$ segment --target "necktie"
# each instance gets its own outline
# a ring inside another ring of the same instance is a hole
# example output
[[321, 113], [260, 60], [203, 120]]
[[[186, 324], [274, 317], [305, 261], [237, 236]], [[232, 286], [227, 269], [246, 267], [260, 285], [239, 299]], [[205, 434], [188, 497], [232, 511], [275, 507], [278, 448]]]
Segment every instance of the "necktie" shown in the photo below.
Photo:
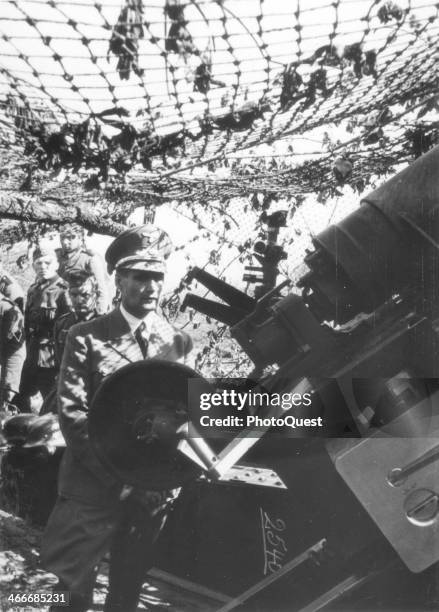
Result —
[[144, 321], [142, 321], [137, 328], [135, 332], [135, 337], [138, 343], [142, 353], [144, 359], [146, 358], [148, 349], [148, 342], [144, 334], [144, 333], [146, 326]]

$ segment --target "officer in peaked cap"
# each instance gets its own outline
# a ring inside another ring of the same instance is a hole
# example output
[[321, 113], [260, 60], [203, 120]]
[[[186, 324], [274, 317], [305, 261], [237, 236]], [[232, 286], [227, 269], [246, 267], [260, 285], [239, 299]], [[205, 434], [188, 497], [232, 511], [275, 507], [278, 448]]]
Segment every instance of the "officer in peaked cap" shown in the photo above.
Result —
[[166, 269], [166, 261], [172, 250], [172, 244], [168, 236], [163, 230], [151, 225], [144, 225], [144, 226], [132, 228], [124, 232], [116, 238], [107, 250], [105, 257], [108, 267], [109, 274], [118, 269], [132, 269], [149, 271], [164, 274]]
[[178, 493], [174, 490], [148, 491], [131, 490], [102, 464], [92, 450], [88, 437], [87, 423], [89, 406], [96, 389], [104, 378], [129, 363], [152, 357], [184, 363], [193, 345], [188, 335], [169, 324], [156, 313], [165, 274], [166, 260], [171, 250], [171, 242], [165, 232], [149, 225], [128, 229], [117, 237], [107, 250], [106, 259], [110, 273], [115, 271], [115, 282], [120, 294], [120, 305], [108, 314], [73, 326], [68, 333], [58, 383], [58, 410], [61, 428], [67, 445], [59, 475], [59, 497], [47, 526], [42, 547], [42, 560], [45, 567], [58, 576], [59, 582], [55, 590], [70, 590], [74, 612], [86, 611], [91, 603], [98, 565], [103, 556], [110, 550], [109, 590], [104, 610], [108, 612], [135, 612], [146, 571], [153, 562], [152, 547], [166, 519], [170, 506]]

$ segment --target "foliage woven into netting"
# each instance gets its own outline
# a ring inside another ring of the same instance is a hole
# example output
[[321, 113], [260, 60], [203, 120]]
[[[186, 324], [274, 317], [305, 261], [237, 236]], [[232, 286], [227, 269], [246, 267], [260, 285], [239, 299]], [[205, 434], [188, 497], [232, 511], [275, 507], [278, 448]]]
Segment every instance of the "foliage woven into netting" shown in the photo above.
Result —
[[[23, 170], [19, 177], [7, 175], [3, 188], [27, 190], [25, 178], [37, 190], [47, 184], [43, 172], [65, 169], [73, 173], [75, 189], [107, 189], [112, 201], [179, 200], [201, 201], [261, 193], [287, 197], [335, 187], [347, 181], [360, 191], [371, 176], [385, 172], [395, 164], [422, 153], [437, 141], [437, 126], [434, 118], [438, 80], [437, 69], [439, 52], [438, 21], [439, 4], [422, 0], [291, 0], [72, 0], [3, 0], [0, 6], [0, 129], [2, 154], [11, 166]], [[294, 165], [284, 162], [267, 164], [258, 153], [258, 162], [249, 168], [231, 160], [260, 145], [289, 142], [288, 150], [280, 149], [285, 158], [294, 157]], [[314, 156], [293, 157], [298, 151], [292, 139], [311, 132], [317, 133]], [[343, 123], [344, 137], [331, 139], [323, 128]], [[217, 174], [214, 169], [225, 162], [231, 165], [227, 176]], [[190, 172], [199, 166], [207, 167], [205, 172]], [[79, 187], [74, 180], [80, 175], [83, 179]], [[123, 196], [118, 189], [123, 178]]]
[[[288, 219], [278, 238], [287, 256], [279, 264], [280, 280], [297, 278], [311, 236], [350, 212], [371, 183], [423, 153], [439, 141], [438, 102], [439, 4], [423, 0], [44, 0], [0, 0], [0, 218], [10, 219], [0, 227], [0, 242], [12, 244], [24, 238], [34, 241], [53, 224], [75, 221], [93, 232], [115, 235], [127, 224], [128, 215], [140, 205], [166, 227], [170, 217], [177, 251], [171, 266], [175, 287], [165, 295], [167, 316], [175, 317], [180, 305], [184, 270], [195, 264], [248, 290], [241, 279], [245, 264], [255, 265], [254, 242], [266, 239], [266, 217], [283, 209]], [[200, 357], [217, 367], [211, 353], [218, 350], [218, 368], [224, 372], [223, 328], [211, 330]], [[231, 356], [230, 371], [237, 371], [235, 355]], [[199, 318], [186, 323], [197, 329]]]

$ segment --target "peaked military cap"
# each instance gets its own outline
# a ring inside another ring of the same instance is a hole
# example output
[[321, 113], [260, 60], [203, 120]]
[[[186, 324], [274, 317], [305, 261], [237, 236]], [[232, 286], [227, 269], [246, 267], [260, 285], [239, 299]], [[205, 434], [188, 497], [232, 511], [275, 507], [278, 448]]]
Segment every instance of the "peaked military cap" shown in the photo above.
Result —
[[159, 228], [151, 224], [131, 228], [123, 232], [111, 243], [106, 252], [105, 257], [108, 267], [109, 274], [116, 270], [127, 269], [148, 271], [164, 273], [166, 269], [166, 261], [172, 250], [172, 244], [170, 239], [166, 232]]

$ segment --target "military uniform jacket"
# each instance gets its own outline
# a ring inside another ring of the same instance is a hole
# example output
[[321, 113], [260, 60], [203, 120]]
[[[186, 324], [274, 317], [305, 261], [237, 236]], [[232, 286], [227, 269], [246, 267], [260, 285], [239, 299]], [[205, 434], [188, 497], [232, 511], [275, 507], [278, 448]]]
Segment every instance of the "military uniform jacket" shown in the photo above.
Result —
[[[53, 338], [54, 340], [55, 362], [56, 367], [59, 369], [61, 363], [66, 341], [68, 332], [71, 327], [79, 322], [77, 315], [72, 311], [62, 316], [55, 321]], [[97, 313], [93, 312], [87, 318], [88, 321], [97, 317]]]
[[109, 300], [108, 281], [102, 260], [98, 255], [87, 249], [79, 249], [70, 253], [64, 253], [60, 248], [57, 253], [59, 264], [58, 274], [64, 279], [68, 280], [69, 275], [85, 272], [88, 276], [93, 276], [96, 282], [97, 308], [98, 314], [103, 314], [107, 312], [109, 308]]
[[8, 273], [0, 269], [0, 293], [8, 298], [13, 302], [17, 304], [23, 313], [24, 308], [25, 296], [23, 290], [17, 281]]
[[57, 318], [70, 311], [67, 295], [67, 284], [57, 275], [50, 280], [38, 281], [29, 287], [25, 311], [25, 330], [28, 354], [26, 359], [36, 366], [46, 368], [55, 368], [53, 333], [54, 325]]
[[0, 401], [5, 390], [18, 391], [22, 366], [24, 361], [25, 355], [23, 316], [19, 308], [10, 300], [0, 294]]
[[[131, 362], [139, 361], [143, 359], [141, 350], [124, 317], [118, 308], [110, 313], [87, 322], [74, 325], [68, 334], [58, 381], [58, 410], [61, 428], [67, 444], [59, 474], [59, 495], [98, 505], [108, 505], [118, 500], [122, 485], [100, 462], [93, 452], [88, 438], [87, 415], [91, 401], [99, 385], [105, 377]], [[150, 317], [151, 324], [148, 348], [148, 358], [156, 358], [184, 362], [193, 345], [189, 336], [170, 325], [154, 312]]]
[[78, 323], [78, 318], [74, 312], [70, 312], [64, 315], [63, 315], [55, 322], [54, 327], [53, 340], [54, 338], [54, 347], [55, 365], [59, 368], [61, 363], [68, 331], [73, 325]]

